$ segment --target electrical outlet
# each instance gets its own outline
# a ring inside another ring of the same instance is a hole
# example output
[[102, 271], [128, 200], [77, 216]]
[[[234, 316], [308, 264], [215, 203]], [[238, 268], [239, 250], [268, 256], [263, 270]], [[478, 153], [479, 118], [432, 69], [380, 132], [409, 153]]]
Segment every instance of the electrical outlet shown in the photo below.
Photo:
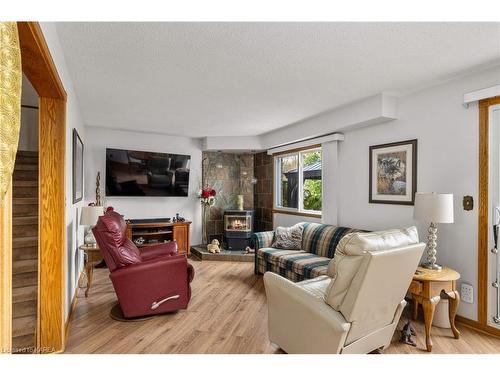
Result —
[[474, 298], [473, 293], [473, 286], [469, 284], [463, 283], [461, 285], [461, 301], [465, 302], [466, 303], [473, 303]]

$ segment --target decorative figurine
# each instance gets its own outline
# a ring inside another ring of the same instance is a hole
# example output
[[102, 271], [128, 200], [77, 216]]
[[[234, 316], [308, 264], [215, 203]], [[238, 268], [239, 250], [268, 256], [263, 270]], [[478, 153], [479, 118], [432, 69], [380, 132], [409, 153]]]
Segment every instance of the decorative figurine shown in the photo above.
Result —
[[211, 253], [220, 253], [220, 243], [217, 239], [213, 239], [210, 245], [209, 243], [207, 246], [207, 250]]
[[400, 342], [413, 346], [416, 346], [416, 342], [413, 340], [412, 336], [416, 336], [416, 332], [411, 325], [411, 323], [409, 319], [408, 321], [404, 326], [401, 332]]
[[185, 218], [182, 217], [178, 214], [180, 213], [175, 213], [177, 214], [173, 217], [172, 218], [172, 222], [176, 223], [177, 222], [185, 222]]
[[95, 205], [98, 206], [102, 206], [101, 192], [100, 185], [100, 172], [97, 172], [96, 181], [96, 198]]
[[134, 239], [133, 243], [134, 242], [137, 246], [140, 246], [144, 244], [145, 240], [143, 237], [141, 237]]

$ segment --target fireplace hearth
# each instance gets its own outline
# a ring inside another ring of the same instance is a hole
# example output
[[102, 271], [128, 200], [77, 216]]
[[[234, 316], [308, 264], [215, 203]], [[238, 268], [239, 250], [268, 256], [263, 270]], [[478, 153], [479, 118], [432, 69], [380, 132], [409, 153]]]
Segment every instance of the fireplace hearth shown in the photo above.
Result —
[[224, 237], [226, 244], [228, 250], [243, 250], [248, 246], [250, 246], [251, 237], [253, 233], [254, 221], [254, 210], [226, 210], [224, 213]]

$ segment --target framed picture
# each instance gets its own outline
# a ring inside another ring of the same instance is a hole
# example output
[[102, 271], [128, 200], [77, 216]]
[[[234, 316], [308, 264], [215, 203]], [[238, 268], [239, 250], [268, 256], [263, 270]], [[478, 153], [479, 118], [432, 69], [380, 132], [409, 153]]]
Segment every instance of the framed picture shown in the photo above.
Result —
[[83, 158], [84, 146], [82, 141], [76, 129], [73, 129], [73, 156], [72, 160], [73, 168], [72, 182], [73, 192], [73, 203], [77, 203], [83, 199]]
[[414, 205], [414, 200], [417, 184], [417, 139], [379, 145], [369, 146], [369, 203], [376, 203]]

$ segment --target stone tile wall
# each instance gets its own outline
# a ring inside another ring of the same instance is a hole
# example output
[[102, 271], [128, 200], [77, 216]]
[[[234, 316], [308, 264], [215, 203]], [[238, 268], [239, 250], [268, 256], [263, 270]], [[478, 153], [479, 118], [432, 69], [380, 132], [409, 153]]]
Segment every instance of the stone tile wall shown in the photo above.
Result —
[[256, 221], [255, 228], [255, 232], [271, 230], [273, 229], [273, 215], [272, 211], [273, 203], [272, 201], [273, 197], [273, 158], [265, 152], [254, 154], [254, 174], [257, 179], [257, 183], [254, 187], [254, 206]]

